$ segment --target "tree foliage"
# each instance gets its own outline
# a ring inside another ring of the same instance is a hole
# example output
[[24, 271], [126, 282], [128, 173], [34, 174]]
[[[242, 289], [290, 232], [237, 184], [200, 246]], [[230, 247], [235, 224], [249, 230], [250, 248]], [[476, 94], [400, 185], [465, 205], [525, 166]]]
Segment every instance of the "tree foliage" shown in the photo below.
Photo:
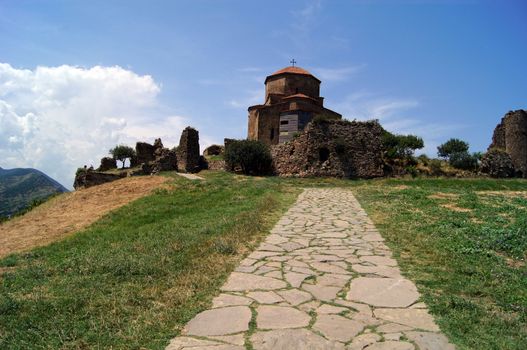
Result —
[[448, 141], [437, 147], [438, 151], [438, 156], [442, 158], [448, 159], [454, 154], [459, 153], [463, 153], [468, 154], [469, 146], [470, 145], [466, 142], [456, 138], [452, 138], [448, 140]]
[[383, 143], [385, 150], [385, 154], [387, 158], [392, 159], [397, 159], [395, 158], [404, 159], [411, 158], [416, 150], [424, 148], [424, 143], [421, 137], [413, 135], [397, 135], [386, 131], [383, 136]]
[[118, 145], [113, 148], [109, 150], [109, 152], [112, 156], [113, 158], [122, 162], [122, 168], [124, 168], [125, 163], [126, 159], [129, 159], [135, 156], [135, 151], [132, 147], [124, 145]]
[[272, 160], [270, 151], [267, 145], [260, 141], [252, 140], [240, 140], [238, 141], [234, 141], [227, 146], [225, 150], [224, 157], [226, 163], [229, 169], [233, 170], [239, 167], [243, 173], [249, 175], [263, 175], [271, 173], [271, 166]]

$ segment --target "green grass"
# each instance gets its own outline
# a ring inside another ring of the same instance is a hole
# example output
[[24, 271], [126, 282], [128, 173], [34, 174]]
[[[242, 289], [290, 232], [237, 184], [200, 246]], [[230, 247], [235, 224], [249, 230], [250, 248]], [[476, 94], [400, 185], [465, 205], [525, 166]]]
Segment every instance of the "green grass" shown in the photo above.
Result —
[[[463, 179], [365, 180], [252, 178], [216, 172], [205, 172], [206, 182], [190, 182], [184, 179], [173, 179], [177, 187], [174, 191], [163, 190], [120, 209], [86, 230], [66, 240], [23, 254], [13, 255], [0, 260], [0, 311], [0, 349], [95, 348], [162, 349], [187, 321], [209, 305], [211, 298], [244, 253], [249, 251], [293, 201], [300, 188], [341, 186], [351, 188], [387, 241], [406, 276], [415, 282], [443, 331], [459, 349], [527, 349], [527, 199], [509, 194], [505, 191], [527, 191], [526, 180]], [[502, 195], [484, 195], [481, 191], [501, 191]]]
[[[406, 275], [415, 282], [442, 329], [460, 349], [527, 349], [527, 269], [525, 265], [527, 254], [527, 201], [525, 197], [505, 195], [484, 195], [480, 191], [527, 191], [527, 182], [522, 180], [454, 179], [419, 179], [410, 181], [398, 180], [374, 181], [355, 187], [356, 195], [386, 239]], [[443, 192], [450, 195], [436, 195]]]
[[175, 190], [159, 190], [154, 194], [134, 202], [108, 215], [99, 222], [67, 239], [27, 253], [12, 255], [0, 261], [0, 349], [141, 349], [163, 349], [168, 342], [193, 315], [208, 307], [211, 299], [242, 256], [250, 250], [272, 226], [279, 216], [294, 200], [298, 191], [271, 180], [240, 177], [219, 173], [209, 173], [205, 182], [193, 182], [180, 178], [174, 178]]

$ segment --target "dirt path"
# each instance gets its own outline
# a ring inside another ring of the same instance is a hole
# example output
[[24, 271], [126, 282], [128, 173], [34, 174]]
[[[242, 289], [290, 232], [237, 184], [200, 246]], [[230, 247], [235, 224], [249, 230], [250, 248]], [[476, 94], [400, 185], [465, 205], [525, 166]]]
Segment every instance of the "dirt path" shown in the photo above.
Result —
[[13, 219], [0, 225], [0, 257], [16, 252], [24, 251], [37, 246], [42, 246], [63, 238], [93, 223], [107, 213], [132, 201], [149, 194], [152, 190], [163, 186], [169, 178], [158, 176], [150, 176], [148, 177], [131, 177], [61, 195], [47, 202], [24, 215]]
[[308, 189], [301, 195], [296, 203], [281, 219], [258, 249], [248, 256], [230, 276], [213, 302], [212, 308], [197, 315], [186, 325], [181, 336], [173, 338], [167, 350], [193, 349], [234, 350], [252, 349], [257, 350], [315, 349], [382, 350], [451, 350], [455, 348], [441, 332], [423, 302], [413, 282], [403, 277], [382, 237], [350, 191], [343, 189]]

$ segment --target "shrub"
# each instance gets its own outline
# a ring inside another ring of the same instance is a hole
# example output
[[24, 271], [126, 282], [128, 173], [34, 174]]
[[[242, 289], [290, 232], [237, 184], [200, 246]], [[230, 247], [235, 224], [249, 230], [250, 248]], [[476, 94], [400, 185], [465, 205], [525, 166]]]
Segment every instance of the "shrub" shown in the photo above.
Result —
[[385, 154], [388, 159], [408, 159], [412, 157], [415, 150], [420, 149], [424, 147], [423, 139], [414, 135], [396, 135], [386, 131], [383, 135], [383, 145], [385, 150]]
[[439, 176], [444, 174], [444, 172], [442, 166], [442, 162], [438, 159], [432, 159], [431, 161], [430, 159], [429, 165], [428, 165], [430, 169], [431, 175], [435, 176]]
[[113, 158], [122, 162], [122, 168], [124, 168], [126, 158], [127, 159], [129, 159], [135, 156], [135, 150], [131, 147], [124, 145], [118, 145], [112, 149], [109, 150], [109, 152], [113, 157]]
[[449, 160], [449, 164], [453, 167], [457, 169], [466, 170], [477, 170], [478, 166], [478, 158], [476, 154], [472, 154], [472, 155], [467, 152], [461, 152], [459, 153], [454, 153], [450, 155]]
[[333, 119], [335, 119], [325, 114], [319, 114], [314, 116], [312, 120], [312, 123], [317, 124], [325, 123]]
[[430, 158], [425, 154], [422, 154], [417, 157], [417, 159], [418, 161], [425, 166], [428, 166], [430, 162]]
[[468, 155], [469, 144], [466, 142], [455, 138], [451, 138], [451, 139], [441, 145], [437, 147], [438, 151], [438, 156], [442, 158], [449, 159], [451, 155], [456, 154], [460, 154], [467, 153]]
[[240, 168], [242, 172], [247, 175], [263, 175], [271, 173], [271, 166], [272, 160], [270, 151], [267, 145], [260, 141], [252, 140], [238, 140], [229, 143], [225, 150], [224, 156], [227, 167], [232, 170]]

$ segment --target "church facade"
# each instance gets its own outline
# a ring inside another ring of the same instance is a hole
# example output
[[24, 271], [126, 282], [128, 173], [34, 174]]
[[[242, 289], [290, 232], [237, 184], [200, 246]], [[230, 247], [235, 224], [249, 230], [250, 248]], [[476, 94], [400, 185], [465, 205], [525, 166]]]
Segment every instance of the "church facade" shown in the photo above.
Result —
[[323, 102], [324, 98], [320, 96], [320, 87], [321, 81], [306, 70], [295, 66], [291, 66], [282, 69], [268, 76], [265, 81], [265, 100], [264, 104], [248, 107], [248, 140], [259, 140], [269, 145], [274, 145], [287, 142], [294, 138], [297, 133], [303, 131], [305, 127], [315, 116], [322, 115], [329, 119], [339, 119], [343, 117], [338, 113], [324, 107]]

